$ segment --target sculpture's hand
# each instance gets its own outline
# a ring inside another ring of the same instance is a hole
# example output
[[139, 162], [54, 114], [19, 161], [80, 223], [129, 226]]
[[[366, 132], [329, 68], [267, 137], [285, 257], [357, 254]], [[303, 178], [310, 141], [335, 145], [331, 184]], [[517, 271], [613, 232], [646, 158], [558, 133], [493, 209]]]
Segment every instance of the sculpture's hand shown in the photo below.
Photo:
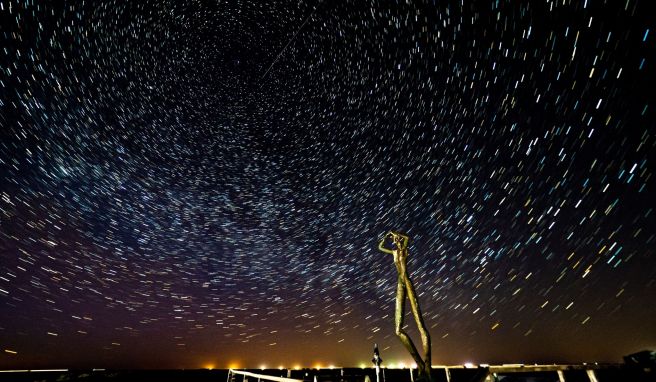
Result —
[[409, 238], [408, 236], [401, 233], [399, 232], [391, 231], [387, 234], [393, 236], [394, 238], [398, 238], [404, 240], [410, 239]]

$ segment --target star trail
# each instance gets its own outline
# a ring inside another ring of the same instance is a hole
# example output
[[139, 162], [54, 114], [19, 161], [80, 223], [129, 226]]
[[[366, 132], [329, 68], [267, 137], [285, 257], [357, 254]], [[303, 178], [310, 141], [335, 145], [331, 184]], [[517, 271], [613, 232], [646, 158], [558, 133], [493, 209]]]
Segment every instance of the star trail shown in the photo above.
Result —
[[372, 344], [378, 342], [382, 358], [392, 363], [411, 361], [394, 334], [395, 268], [391, 257], [376, 250], [378, 240], [390, 229], [410, 235], [408, 264], [433, 341], [433, 363], [618, 361], [626, 354], [656, 346], [656, 227], [653, 178], [655, 141], [654, 94], [656, 56], [654, 23], [645, 0], [449, 1], [70, 1], [0, 0], [0, 368], [39, 367], [156, 367], [342, 365], [370, 364]]

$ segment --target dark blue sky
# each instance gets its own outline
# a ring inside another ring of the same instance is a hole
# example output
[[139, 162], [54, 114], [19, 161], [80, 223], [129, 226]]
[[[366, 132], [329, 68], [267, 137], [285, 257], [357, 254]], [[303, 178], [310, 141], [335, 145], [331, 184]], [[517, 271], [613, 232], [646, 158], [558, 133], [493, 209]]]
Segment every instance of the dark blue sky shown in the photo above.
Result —
[[337, 364], [368, 364], [373, 343], [379, 343], [383, 359], [392, 363], [411, 361], [394, 335], [393, 314], [396, 275], [391, 257], [375, 250], [379, 237], [393, 228], [411, 236], [409, 265], [433, 339], [433, 363], [620, 361], [620, 356], [656, 345], [653, 175], [654, 127], [654, 32], [645, 1], [451, 2], [330, 2], [236, 1], [181, 4], [177, 1], [44, 4], [39, 2], [1, 0], [0, 18], [0, 367], [179, 367]]

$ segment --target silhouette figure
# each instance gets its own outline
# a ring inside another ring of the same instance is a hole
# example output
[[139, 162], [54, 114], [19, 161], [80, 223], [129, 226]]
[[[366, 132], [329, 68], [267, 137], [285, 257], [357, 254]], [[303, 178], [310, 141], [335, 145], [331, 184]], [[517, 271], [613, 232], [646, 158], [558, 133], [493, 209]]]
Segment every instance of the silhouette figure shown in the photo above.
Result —
[[372, 362], [375, 366], [376, 374], [376, 382], [380, 382], [380, 365], [381, 365], [383, 361], [380, 355], [377, 344], [374, 344], [374, 352], [372, 360]]
[[[409, 237], [399, 233], [391, 231], [385, 235], [379, 244], [378, 249], [382, 251], [393, 255], [395, 265], [398, 273], [396, 302], [395, 311], [395, 332], [404, 346], [412, 356], [418, 368], [418, 380], [432, 381], [431, 370], [431, 344], [430, 335], [423, 320], [416, 294], [413, 284], [407, 272], [406, 261], [408, 254], [408, 247]], [[420, 334], [423, 351], [423, 359], [419, 354], [412, 340], [404, 330], [405, 303], [406, 295], [410, 303], [410, 307]], [[385, 245], [389, 238], [395, 249], [386, 248]]]

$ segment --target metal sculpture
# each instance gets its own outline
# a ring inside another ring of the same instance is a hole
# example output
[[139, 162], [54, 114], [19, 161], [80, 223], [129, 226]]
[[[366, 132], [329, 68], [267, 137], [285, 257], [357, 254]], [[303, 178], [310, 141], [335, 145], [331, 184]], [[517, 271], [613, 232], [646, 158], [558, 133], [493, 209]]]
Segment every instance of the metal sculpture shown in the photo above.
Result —
[[[418, 368], [418, 380], [432, 381], [431, 368], [431, 344], [430, 335], [423, 320], [419, 304], [413, 284], [407, 272], [406, 260], [408, 255], [408, 247], [409, 237], [399, 233], [391, 231], [385, 235], [379, 244], [378, 249], [385, 253], [392, 254], [398, 275], [395, 314], [395, 332], [404, 346], [412, 356]], [[405, 303], [406, 295], [410, 303], [410, 307], [420, 334], [423, 351], [423, 359], [420, 355], [412, 340], [403, 328], [403, 324], [405, 313]], [[389, 238], [395, 249], [389, 249], [385, 245]]]

